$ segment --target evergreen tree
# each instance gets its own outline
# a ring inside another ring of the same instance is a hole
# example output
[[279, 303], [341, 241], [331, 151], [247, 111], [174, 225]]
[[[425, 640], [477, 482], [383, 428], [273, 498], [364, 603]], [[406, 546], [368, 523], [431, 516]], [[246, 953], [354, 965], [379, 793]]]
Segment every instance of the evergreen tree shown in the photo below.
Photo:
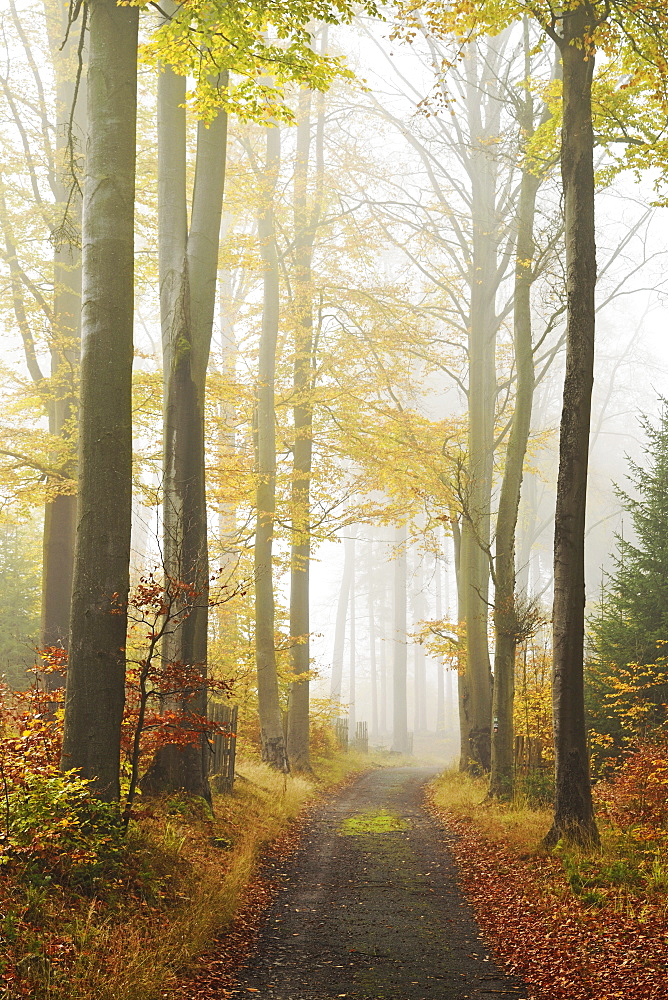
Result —
[[665, 400], [659, 423], [655, 426], [646, 418], [641, 421], [647, 440], [644, 451], [648, 458], [646, 468], [629, 459], [629, 477], [636, 495], [617, 490], [622, 506], [629, 515], [634, 531], [632, 540], [619, 533], [613, 571], [605, 585], [598, 613], [590, 624], [591, 655], [587, 673], [588, 705], [593, 729], [621, 740], [625, 733], [648, 734], [665, 719], [668, 690], [665, 661], [668, 638], [668, 486], [668, 405]]
[[39, 569], [40, 544], [39, 539], [39, 526], [34, 520], [21, 523], [0, 523], [0, 678], [14, 688], [25, 689], [34, 679], [29, 672], [36, 662], [36, 649], [39, 643], [40, 576]]

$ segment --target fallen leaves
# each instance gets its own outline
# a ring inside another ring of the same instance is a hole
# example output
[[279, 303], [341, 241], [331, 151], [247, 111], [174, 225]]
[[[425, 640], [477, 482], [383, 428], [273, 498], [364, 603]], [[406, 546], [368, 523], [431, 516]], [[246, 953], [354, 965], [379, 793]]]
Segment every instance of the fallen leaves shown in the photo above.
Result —
[[668, 966], [668, 923], [663, 907], [649, 905], [638, 913], [618, 912], [611, 907], [592, 909], [569, 890], [559, 859], [542, 856], [521, 859], [505, 846], [488, 840], [464, 820], [457, 819], [429, 802], [430, 811], [454, 837], [448, 842], [459, 869], [462, 889], [473, 906], [480, 927], [493, 948], [499, 964], [525, 981], [533, 1000], [664, 1000], [667, 994], [665, 971]]

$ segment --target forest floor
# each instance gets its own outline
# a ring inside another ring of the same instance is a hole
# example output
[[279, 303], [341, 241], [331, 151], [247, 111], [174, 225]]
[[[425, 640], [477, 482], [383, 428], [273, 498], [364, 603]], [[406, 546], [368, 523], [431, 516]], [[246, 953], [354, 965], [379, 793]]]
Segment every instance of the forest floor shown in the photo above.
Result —
[[271, 888], [263, 903], [272, 898], [256, 943], [235, 975], [229, 973], [229, 960], [211, 961], [183, 995], [228, 998], [257, 994], [265, 1000], [321, 1000], [346, 997], [350, 1000], [464, 1000], [468, 998], [514, 997], [524, 1000], [527, 995], [522, 982], [501, 972], [483, 941], [472, 911], [457, 885], [457, 873], [443, 828], [423, 807], [424, 786], [436, 774], [436, 768], [398, 767], [364, 774], [318, 809], [305, 828], [296, 850], [287, 856], [269, 859], [264, 874]]

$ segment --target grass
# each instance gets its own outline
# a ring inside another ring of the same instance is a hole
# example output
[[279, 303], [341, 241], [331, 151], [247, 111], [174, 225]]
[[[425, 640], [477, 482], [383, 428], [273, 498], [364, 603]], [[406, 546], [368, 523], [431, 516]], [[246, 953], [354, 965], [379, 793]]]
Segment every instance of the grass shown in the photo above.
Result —
[[204, 801], [174, 796], [140, 804], [138, 820], [131, 823], [123, 850], [109, 865], [96, 886], [85, 891], [11, 864], [0, 882], [0, 997], [48, 1000], [157, 1000], [174, 991], [180, 974], [230, 924], [256, 872], [263, 850], [288, 830], [304, 808], [320, 794], [374, 763], [372, 757], [351, 753], [316, 762], [313, 776], [284, 776], [257, 762], [240, 761], [233, 795], [215, 796], [213, 814]]
[[487, 779], [477, 778], [453, 769], [444, 771], [432, 785], [433, 801], [437, 808], [442, 809], [471, 825], [489, 839], [502, 842], [518, 853], [529, 853], [537, 850], [542, 839], [549, 829], [552, 818], [551, 810], [546, 807], [531, 805], [523, 795], [508, 803], [487, 799]]
[[[666, 841], [649, 842], [636, 840], [629, 832], [611, 826], [600, 816], [598, 822], [601, 843], [599, 848], [585, 851], [558, 845], [553, 854], [561, 862], [550, 878], [549, 891], [577, 897], [584, 906], [599, 909], [606, 907], [620, 914], [635, 916], [666, 907], [668, 900], [668, 854]], [[551, 807], [531, 805], [521, 794], [512, 802], [504, 803], [487, 799], [487, 781], [448, 769], [432, 783], [432, 800], [435, 807], [465, 824], [486, 840], [507, 848], [514, 857], [525, 858], [546, 854], [540, 843], [552, 822]]]

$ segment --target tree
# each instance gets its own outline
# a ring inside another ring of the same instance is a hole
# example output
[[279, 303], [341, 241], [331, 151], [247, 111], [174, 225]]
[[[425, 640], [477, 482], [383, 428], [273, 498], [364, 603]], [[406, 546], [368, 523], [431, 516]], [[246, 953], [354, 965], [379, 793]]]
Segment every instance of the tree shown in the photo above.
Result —
[[[309, 568], [311, 555], [310, 506], [313, 442], [313, 391], [314, 371], [312, 259], [314, 242], [322, 210], [324, 171], [323, 141], [324, 137], [324, 101], [320, 94], [316, 128], [316, 175], [313, 205], [309, 206], [307, 195], [308, 170], [311, 141], [311, 92], [307, 87], [300, 90], [294, 180], [294, 324], [294, 380], [295, 400], [293, 410], [294, 432], [292, 497], [290, 613], [291, 663], [294, 679], [291, 684], [288, 713], [288, 752], [291, 764], [296, 770], [309, 770], [309, 683], [310, 655]], [[326, 46], [326, 32], [323, 32], [323, 51]]]
[[[158, 183], [160, 290], [163, 357], [163, 558], [166, 577], [191, 586], [200, 597], [180, 629], [165, 634], [163, 656], [166, 662], [197, 665], [206, 677], [207, 658], [209, 573], [204, 450], [204, 413], [206, 380], [213, 326], [227, 145], [227, 114], [221, 110], [207, 126], [200, 121], [197, 127], [197, 149], [191, 211], [187, 210], [186, 181], [186, 79], [167, 67], [160, 73], [158, 85]], [[203, 734], [198, 742], [181, 747], [174, 745], [161, 748], [142, 786], [153, 791], [183, 789], [208, 798], [209, 746]], [[206, 688], [202, 688], [194, 702], [188, 692], [188, 703], [198, 715], [206, 715]], [[210, 83], [217, 88], [227, 87], [227, 73]], [[168, 5], [165, 10], [173, 16], [176, 8]]]
[[[24, 161], [18, 174], [26, 174], [34, 205], [17, 204], [8, 186], [17, 180], [0, 183], [0, 226], [4, 243], [4, 254], [11, 277], [13, 311], [22, 339], [26, 365], [36, 393], [46, 412], [51, 438], [43, 491], [45, 495], [40, 645], [68, 647], [76, 517], [76, 462], [74, 440], [81, 303], [80, 215], [81, 211], [79, 143], [86, 137], [82, 93], [86, 81], [79, 79], [79, 60], [85, 57], [84, 37], [68, 29], [68, 11], [46, 1], [43, 11], [44, 48], [11, 0], [7, 16], [17, 41], [11, 48], [21, 53], [29, 77], [16, 86], [9, 76], [1, 84], [8, 120], [20, 137]], [[46, 232], [52, 257], [52, 275], [46, 296], [41, 273], [36, 280], [29, 256], [38, 240], [34, 229], [30, 238], [17, 238], [15, 220], [33, 215]], [[39, 329], [43, 322], [48, 326], [49, 368], [41, 357]], [[14, 455], [12, 460], [39, 463], [36, 454]], [[53, 88], [42, 66], [50, 61], [53, 71]], [[43, 682], [50, 685], [56, 675], [46, 673]]]
[[[499, 30], [525, 14], [535, 18], [546, 35], [558, 46], [563, 64], [561, 166], [565, 220], [567, 315], [566, 326], [566, 367], [560, 435], [554, 550], [555, 585], [553, 615], [553, 698], [556, 788], [554, 821], [545, 843], [552, 847], [560, 838], [586, 846], [597, 843], [598, 835], [592, 806], [584, 712], [583, 671], [584, 613], [584, 541], [595, 322], [596, 251], [595, 247], [592, 88], [596, 50], [601, 46], [607, 53], [622, 51], [622, 65], [633, 76], [652, 80], [659, 97], [665, 90], [665, 4], [631, 6], [609, 2], [599, 4], [570, 0], [557, 12], [549, 4], [499, 3], [490, 0], [475, 7], [459, 4], [429, 9], [428, 21], [437, 31], [446, 28], [461, 37]], [[420, 14], [407, 15], [414, 25]]]
[[644, 452], [648, 460], [647, 468], [629, 460], [632, 495], [624, 491], [618, 493], [623, 507], [630, 517], [634, 535], [628, 536], [628, 529], [617, 537], [617, 552], [614, 558], [614, 570], [606, 582], [599, 607], [590, 620], [588, 630], [593, 654], [589, 658], [587, 682], [592, 723], [597, 732], [613, 736], [618, 748], [627, 735], [649, 735], [664, 721], [667, 686], [665, 671], [665, 645], [668, 635], [668, 540], [665, 529], [668, 512], [668, 411], [664, 402], [658, 424], [654, 427], [648, 418], [640, 418], [647, 440]]
[[[524, 466], [529, 439], [535, 382], [534, 351], [532, 336], [531, 290], [535, 275], [536, 243], [534, 229], [536, 201], [546, 171], [526, 162], [522, 171], [517, 212], [513, 314], [514, 357], [517, 375], [514, 410], [508, 437], [496, 524], [494, 571], [494, 611], [495, 643], [490, 784], [488, 793], [493, 797], [508, 797], [512, 794], [514, 765], [513, 710], [517, 644], [522, 632], [520, 604], [525, 596], [516, 594], [516, 565], [515, 542]], [[525, 57], [525, 94], [517, 117], [523, 144], [529, 142], [536, 129], [534, 102], [529, 83], [531, 71], [529, 27], [525, 17], [523, 27], [523, 42]], [[542, 116], [545, 121], [549, 114], [546, 110]]]
[[394, 581], [393, 621], [394, 629], [392, 683], [393, 724], [392, 729], [392, 751], [406, 753], [408, 749], [407, 704], [407, 557], [406, 553], [407, 529], [405, 524], [396, 527], [395, 533], [396, 549], [395, 554]]
[[79, 437], [79, 487], [72, 609], [61, 766], [65, 770], [76, 768], [92, 782], [99, 797], [109, 800], [119, 799], [120, 730], [124, 703], [125, 656], [129, 570], [132, 478], [132, 405], [134, 229], [138, 8], [116, 6], [115, 0], [93, 0], [87, 8], [90, 45], [88, 72], [88, 139], [83, 201], [82, 271], [82, 342]]
[[257, 478], [254, 562], [258, 699], [263, 759], [279, 770], [288, 771], [289, 765], [280, 709], [275, 646], [275, 605], [272, 557], [276, 496], [275, 372], [280, 303], [279, 288], [279, 269], [274, 222], [274, 196], [280, 165], [280, 128], [268, 126], [266, 130], [266, 159], [259, 179], [262, 189], [258, 222], [258, 237], [264, 269], [263, 280], [263, 308], [257, 378], [255, 422], [256, 473]]
[[585, 589], [584, 582], [584, 533], [594, 352], [596, 263], [594, 209], [594, 145], [591, 102], [594, 56], [589, 40], [598, 23], [589, 6], [579, 4], [563, 18], [563, 34], [549, 28], [561, 52], [563, 63], [563, 114], [561, 164], [564, 197], [567, 295], [567, 351], [560, 436], [554, 547], [553, 668], [552, 676], [556, 777], [554, 824], [545, 841], [554, 845], [560, 838], [590, 846], [598, 841], [591, 794], [584, 711], [583, 658]]
[[342, 695], [343, 667], [345, 640], [346, 623], [354, 572], [354, 539], [351, 534], [344, 537], [344, 562], [342, 579], [338, 595], [332, 661], [331, 688], [330, 698], [335, 702], [340, 702]]

